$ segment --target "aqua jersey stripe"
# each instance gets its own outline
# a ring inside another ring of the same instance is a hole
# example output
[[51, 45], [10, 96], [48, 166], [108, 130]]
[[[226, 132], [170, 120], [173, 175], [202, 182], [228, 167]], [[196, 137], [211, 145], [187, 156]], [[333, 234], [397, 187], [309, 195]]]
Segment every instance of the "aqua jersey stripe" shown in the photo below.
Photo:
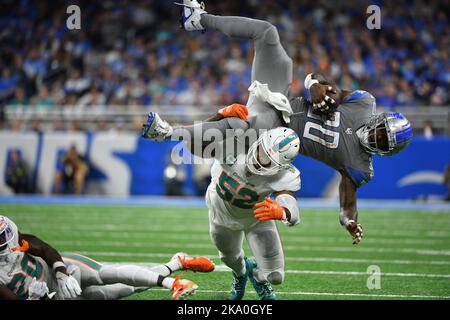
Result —
[[93, 260], [81, 255], [73, 253], [64, 253], [60, 255], [64, 258], [65, 257], [75, 259], [83, 262], [90, 266], [96, 270], [100, 270], [101, 266], [102, 265], [98, 263]]
[[297, 134], [293, 134], [287, 137], [276, 146], [275, 145], [274, 151], [277, 151], [282, 149], [283, 148], [288, 144], [297, 138], [298, 135]]

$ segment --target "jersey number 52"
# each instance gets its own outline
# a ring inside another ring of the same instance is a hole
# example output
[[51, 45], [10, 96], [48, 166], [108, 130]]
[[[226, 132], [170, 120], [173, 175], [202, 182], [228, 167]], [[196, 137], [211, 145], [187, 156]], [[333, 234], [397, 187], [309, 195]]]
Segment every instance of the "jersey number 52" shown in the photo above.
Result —
[[[234, 206], [243, 209], [252, 209], [259, 199], [259, 195], [254, 191], [245, 187], [240, 188], [240, 183], [228, 175], [223, 171], [219, 178], [219, 182], [216, 186], [216, 191], [222, 200], [229, 202]], [[235, 193], [239, 197], [234, 196]], [[230, 191], [233, 190], [234, 192]]]

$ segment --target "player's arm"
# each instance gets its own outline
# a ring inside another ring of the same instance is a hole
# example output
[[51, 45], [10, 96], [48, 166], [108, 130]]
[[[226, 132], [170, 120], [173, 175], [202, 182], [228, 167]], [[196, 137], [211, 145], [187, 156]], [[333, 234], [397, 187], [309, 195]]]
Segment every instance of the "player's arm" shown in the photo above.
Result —
[[288, 226], [294, 226], [300, 223], [300, 219], [299, 210], [297, 204], [297, 200], [294, 193], [289, 191], [283, 191], [279, 192], [275, 192], [274, 195], [275, 200], [273, 200], [268, 197], [262, 202], [256, 204], [254, 214], [256, 218], [262, 221], [269, 220], [280, 220]]
[[46, 262], [48, 266], [53, 267], [55, 272], [61, 272], [67, 275], [67, 270], [62, 258], [58, 251], [37, 237], [33, 235], [29, 234], [23, 234], [19, 233], [19, 237], [20, 243], [24, 244], [27, 243], [28, 247], [27, 252], [35, 256], [42, 258]]
[[206, 122], [210, 122], [217, 121], [221, 120], [225, 118], [236, 117], [241, 119], [242, 120], [247, 121], [248, 119], [248, 109], [246, 105], [238, 104], [239, 103], [235, 103], [221, 109], [217, 112], [217, 114], [206, 120]]
[[0, 300], [19, 300], [19, 296], [12, 291], [5, 285], [0, 285]]
[[353, 244], [356, 244], [360, 242], [363, 236], [362, 226], [357, 222], [358, 217], [357, 204], [357, 197], [356, 192], [357, 188], [353, 181], [347, 175], [343, 175], [339, 186], [340, 206], [340, 222], [342, 226], [346, 228], [351, 235], [353, 239]]
[[41, 258], [46, 262], [48, 266], [53, 268], [56, 277], [61, 298], [76, 298], [82, 291], [78, 282], [68, 271], [66, 266], [61, 256], [58, 251], [34, 235], [26, 234], [19, 234], [19, 240], [23, 247], [22, 250], [26, 251], [30, 254]]

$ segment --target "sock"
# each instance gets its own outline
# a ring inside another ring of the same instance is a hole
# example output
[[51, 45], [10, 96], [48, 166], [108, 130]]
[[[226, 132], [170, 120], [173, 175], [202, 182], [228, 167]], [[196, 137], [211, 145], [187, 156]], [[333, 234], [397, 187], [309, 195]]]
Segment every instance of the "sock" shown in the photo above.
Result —
[[162, 280], [162, 286], [170, 290], [172, 289], [173, 284], [175, 281], [175, 279], [170, 277], [167, 277]]
[[179, 260], [178, 259], [174, 259], [163, 265], [160, 265], [150, 268], [150, 270], [157, 273], [162, 276], [166, 277], [172, 274], [172, 273], [183, 269], [181, 264]]

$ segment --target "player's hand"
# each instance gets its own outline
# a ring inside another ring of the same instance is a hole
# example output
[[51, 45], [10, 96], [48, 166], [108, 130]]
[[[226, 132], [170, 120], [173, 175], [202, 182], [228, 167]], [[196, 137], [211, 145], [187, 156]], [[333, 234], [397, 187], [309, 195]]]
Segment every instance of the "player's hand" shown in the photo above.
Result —
[[75, 278], [71, 275], [68, 275], [62, 272], [58, 271], [56, 273], [56, 277], [58, 285], [59, 296], [63, 299], [73, 299], [80, 295], [82, 291], [79, 284]]
[[35, 277], [34, 277], [31, 283], [28, 288], [28, 300], [39, 300], [43, 297], [48, 295], [49, 291], [49, 290], [46, 283], [42, 281], [37, 281]]
[[235, 103], [229, 106], [223, 108], [218, 111], [218, 115], [219, 114], [226, 118], [233, 117], [238, 117], [243, 120], [246, 121], [248, 120], [248, 111], [247, 106], [240, 104]]
[[357, 244], [362, 241], [363, 235], [363, 230], [361, 224], [360, 224], [353, 220], [349, 220], [346, 225], [345, 227], [351, 235], [353, 239], [353, 244]]
[[277, 203], [273, 200], [266, 196], [265, 201], [256, 204], [255, 206], [256, 210], [254, 210], [254, 217], [262, 221], [271, 220], [286, 220], [286, 216], [284, 208]]
[[337, 94], [337, 92], [332, 86], [328, 85], [324, 85], [319, 83], [316, 83], [311, 86], [310, 91], [314, 110], [317, 110], [323, 113], [328, 114], [332, 113], [338, 108], [338, 104], [329, 94]]

